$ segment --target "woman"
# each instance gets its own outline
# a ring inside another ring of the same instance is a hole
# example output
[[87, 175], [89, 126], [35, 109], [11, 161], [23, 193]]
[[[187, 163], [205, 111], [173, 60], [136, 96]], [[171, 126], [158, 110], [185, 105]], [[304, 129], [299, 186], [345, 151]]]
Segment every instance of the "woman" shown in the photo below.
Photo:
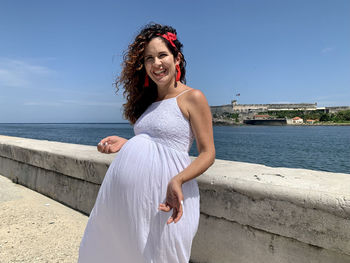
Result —
[[[128, 262], [132, 263], [145, 262], [162, 263], [189, 262], [192, 242], [198, 227], [199, 215], [199, 193], [197, 183], [194, 179], [208, 169], [215, 160], [211, 113], [206, 99], [202, 92], [185, 85], [185, 68], [186, 62], [182, 53], [182, 45], [177, 38], [176, 31], [173, 27], [151, 24], [143, 28], [129, 47], [124, 57], [123, 70], [116, 85], [123, 85], [127, 101], [124, 105], [124, 115], [134, 126], [135, 136], [129, 140], [116, 136], [105, 137], [98, 145], [98, 150], [103, 153], [118, 153], [108, 170], [102, 184], [94, 207], [92, 211], [80, 246], [79, 259], [80, 263], [95, 262]], [[188, 154], [194, 138], [196, 139], [199, 155], [192, 163]]]

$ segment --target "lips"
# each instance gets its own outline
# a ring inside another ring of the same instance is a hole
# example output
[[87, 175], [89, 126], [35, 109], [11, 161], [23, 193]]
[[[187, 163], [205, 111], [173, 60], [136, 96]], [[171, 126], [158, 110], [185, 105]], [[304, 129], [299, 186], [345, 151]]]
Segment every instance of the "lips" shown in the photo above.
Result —
[[166, 71], [164, 70], [161, 70], [153, 72], [156, 74], [160, 74]]
[[161, 70], [153, 71], [153, 74], [157, 77], [162, 77], [166, 75], [167, 70], [163, 69]]

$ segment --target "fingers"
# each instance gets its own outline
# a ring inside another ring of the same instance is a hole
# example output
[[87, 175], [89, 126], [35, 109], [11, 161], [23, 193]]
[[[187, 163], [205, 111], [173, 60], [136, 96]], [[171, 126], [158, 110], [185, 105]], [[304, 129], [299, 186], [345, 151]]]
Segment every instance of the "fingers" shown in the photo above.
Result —
[[[165, 212], [168, 212], [172, 209], [169, 205], [165, 204], [160, 204], [158, 209]], [[176, 210], [176, 208], [173, 208], [173, 213], [171, 217], [167, 220], [167, 224], [168, 224], [172, 223], [174, 218], [175, 218]]]
[[181, 200], [179, 208], [176, 217], [175, 215], [174, 223], [177, 223], [179, 221], [183, 214], [183, 200]]
[[106, 143], [109, 144], [110, 142], [110, 137], [112, 136], [107, 136], [109, 137], [106, 137], [99, 142], [103, 145], [105, 145]]
[[173, 213], [172, 214], [167, 221], [167, 224], [171, 224], [172, 222], [177, 223], [181, 218], [183, 214], [183, 202], [182, 199], [178, 205], [178, 207], [174, 207], [172, 208], [168, 205], [164, 204], [160, 204], [159, 206], [159, 210], [166, 212], [168, 212], [172, 209], [173, 209]]
[[172, 224], [170, 223], [174, 222], [174, 219], [176, 215], [175, 216], [176, 213], [174, 208], [173, 213], [173, 215], [167, 220], [167, 224]]
[[165, 212], [169, 212], [171, 210], [170, 206], [164, 204], [160, 204], [158, 209]]
[[110, 153], [110, 146], [108, 142], [109, 141], [105, 139], [108, 139], [106, 138], [102, 140], [98, 143], [97, 148], [99, 152], [106, 153]]
[[100, 152], [105, 153], [109, 153], [107, 154], [118, 152], [126, 141], [128, 141], [124, 138], [123, 138], [116, 136], [108, 136], [100, 141], [97, 146], [97, 150]]

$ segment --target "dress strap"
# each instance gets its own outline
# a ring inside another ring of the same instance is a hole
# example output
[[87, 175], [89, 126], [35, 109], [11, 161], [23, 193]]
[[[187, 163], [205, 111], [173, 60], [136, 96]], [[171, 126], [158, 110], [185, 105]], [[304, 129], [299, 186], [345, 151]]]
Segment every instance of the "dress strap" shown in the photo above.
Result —
[[181, 95], [186, 92], [190, 90], [191, 90], [193, 89], [189, 89], [185, 90], [176, 96], [175, 98], [179, 97]]

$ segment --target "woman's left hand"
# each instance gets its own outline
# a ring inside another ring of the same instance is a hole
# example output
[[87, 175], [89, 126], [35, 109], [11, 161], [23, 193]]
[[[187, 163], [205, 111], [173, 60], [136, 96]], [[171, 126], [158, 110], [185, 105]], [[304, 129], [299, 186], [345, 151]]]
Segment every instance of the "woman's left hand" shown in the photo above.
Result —
[[168, 219], [167, 224], [169, 224], [173, 222], [176, 223], [179, 221], [183, 214], [183, 202], [182, 183], [176, 178], [178, 177], [173, 177], [168, 184], [166, 198], [165, 203], [159, 205], [159, 210], [166, 212], [168, 212], [172, 209], [173, 209], [173, 213], [171, 217]]

